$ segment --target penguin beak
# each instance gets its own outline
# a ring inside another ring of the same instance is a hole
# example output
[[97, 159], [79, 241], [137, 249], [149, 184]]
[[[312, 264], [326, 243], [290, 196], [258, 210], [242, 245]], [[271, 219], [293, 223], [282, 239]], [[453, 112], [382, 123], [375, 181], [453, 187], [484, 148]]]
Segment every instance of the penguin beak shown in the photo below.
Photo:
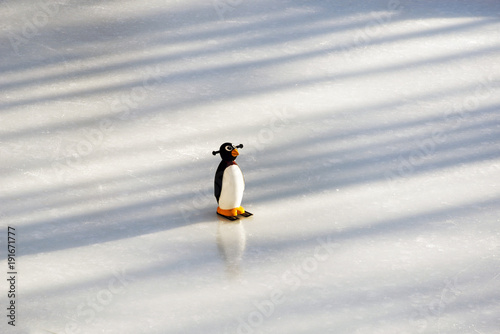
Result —
[[239, 155], [239, 153], [237, 149], [233, 149], [231, 153], [232, 156], [235, 157]]

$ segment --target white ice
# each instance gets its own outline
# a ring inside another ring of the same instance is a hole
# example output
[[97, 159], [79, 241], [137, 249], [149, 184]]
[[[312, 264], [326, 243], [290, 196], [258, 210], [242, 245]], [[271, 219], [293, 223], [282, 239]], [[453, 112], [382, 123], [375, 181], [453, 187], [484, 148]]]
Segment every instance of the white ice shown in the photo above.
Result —
[[[0, 310], [0, 332], [29, 334], [66, 333], [187, 333], [327, 333], [344, 334], [468, 333], [491, 334], [500, 332], [500, 2], [485, 0], [408, 1], [404, 0], [345, 1], [261, 0], [42, 0], [4, 0], [0, 12], [0, 180]], [[210, 153], [226, 141], [244, 145], [237, 160], [247, 181], [242, 205], [255, 215], [236, 224], [218, 219], [212, 181], [220, 158]], [[16, 228], [16, 327], [8, 325], [7, 226]]]

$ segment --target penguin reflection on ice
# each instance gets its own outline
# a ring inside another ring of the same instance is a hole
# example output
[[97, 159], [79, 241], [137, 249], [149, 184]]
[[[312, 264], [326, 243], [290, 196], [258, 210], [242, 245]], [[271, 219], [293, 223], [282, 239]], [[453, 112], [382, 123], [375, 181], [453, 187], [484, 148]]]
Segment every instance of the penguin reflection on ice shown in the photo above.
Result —
[[221, 257], [224, 261], [226, 266], [226, 271], [229, 276], [233, 278], [239, 276], [240, 272], [240, 268], [239, 266], [246, 247], [246, 233], [244, 229], [243, 224], [239, 223], [236, 224], [232, 223], [228, 223], [220, 221], [218, 226], [217, 235], [217, 246]]

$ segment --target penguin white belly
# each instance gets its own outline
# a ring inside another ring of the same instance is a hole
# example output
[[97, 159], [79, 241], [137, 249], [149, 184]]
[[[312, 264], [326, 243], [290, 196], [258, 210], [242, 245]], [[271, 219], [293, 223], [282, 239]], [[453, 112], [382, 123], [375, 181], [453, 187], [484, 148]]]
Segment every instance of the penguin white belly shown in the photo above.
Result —
[[231, 165], [225, 169], [223, 174], [221, 192], [219, 200], [219, 206], [221, 209], [228, 210], [240, 207], [243, 195], [244, 187], [244, 180], [243, 175], [240, 168], [236, 165]]

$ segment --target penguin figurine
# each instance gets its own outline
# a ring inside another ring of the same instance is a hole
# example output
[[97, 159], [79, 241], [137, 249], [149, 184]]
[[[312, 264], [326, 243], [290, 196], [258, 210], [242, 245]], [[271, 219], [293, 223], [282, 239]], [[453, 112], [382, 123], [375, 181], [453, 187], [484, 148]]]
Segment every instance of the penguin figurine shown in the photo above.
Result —
[[231, 143], [227, 142], [220, 146], [219, 151], [213, 151], [212, 155], [220, 154], [222, 160], [217, 169], [214, 182], [214, 194], [218, 203], [217, 214], [229, 220], [235, 220], [240, 219], [236, 216], [240, 215], [247, 217], [251, 216], [252, 214], [245, 210], [241, 205], [245, 185], [244, 182], [244, 178], [241, 170], [234, 160], [239, 154], [237, 148], [243, 148], [242, 144], [235, 146]]

